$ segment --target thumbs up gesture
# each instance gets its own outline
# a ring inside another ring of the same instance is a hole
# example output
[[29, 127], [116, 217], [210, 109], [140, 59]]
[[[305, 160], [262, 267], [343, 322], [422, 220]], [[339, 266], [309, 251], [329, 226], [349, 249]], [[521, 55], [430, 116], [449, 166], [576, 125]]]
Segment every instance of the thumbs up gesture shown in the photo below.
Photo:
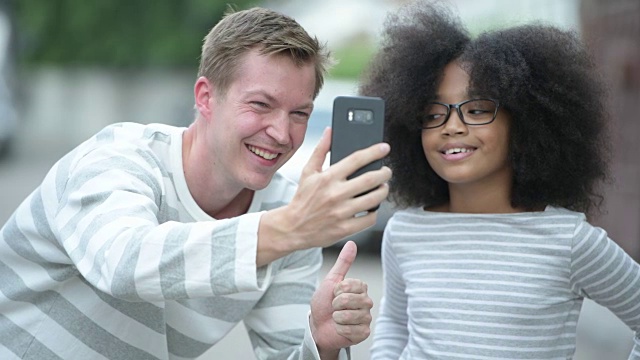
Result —
[[350, 241], [345, 244], [338, 257], [335, 264], [323, 280], [311, 299], [311, 312], [310, 325], [312, 334], [322, 358], [333, 358], [337, 357], [339, 350], [361, 342], [369, 336], [372, 317], [370, 311], [374, 303], [368, 295], [367, 284], [358, 279], [344, 278], [356, 257], [357, 247], [354, 242]]

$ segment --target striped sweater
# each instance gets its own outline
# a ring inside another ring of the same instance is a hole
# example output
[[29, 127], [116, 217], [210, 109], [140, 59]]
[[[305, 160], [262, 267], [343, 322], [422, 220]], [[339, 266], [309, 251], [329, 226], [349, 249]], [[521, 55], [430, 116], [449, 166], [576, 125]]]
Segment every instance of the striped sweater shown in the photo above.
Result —
[[396, 212], [385, 228], [382, 254], [384, 281], [383, 299], [375, 327], [372, 359], [571, 359], [575, 351], [576, 327], [583, 298], [587, 297], [608, 308], [636, 332], [635, 345], [629, 359], [640, 359], [640, 266], [609, 238], [602, 229], [590, 225], [582, 214], [548, 206], [543, 212], [508, 214], [463, 214], [426, 212], [416, 207]]
[[145, 125], [128, 123], [109, 126], [65, 156], [53, 166], [41, 184], [17, 209], [0, 231], [0, 359], [137, 359], [195, 359], [222, 338], [240, 321], [245, 322], [257, 359], [315, 359], [318, 354], [308, 328], [309, 301], [315, 289], [322, 260], [320, 248], [296, 252], [256, 270], [257, 228], [262, 211], [283, 205], [292, 198], [297, 185], [277, 174], [267, 188], [256, 192], [248, 214], [233, 219], [215, 220], [201, 210], [189, 193], [182, 169], [182, 134], [184, 129], [157, 124]]

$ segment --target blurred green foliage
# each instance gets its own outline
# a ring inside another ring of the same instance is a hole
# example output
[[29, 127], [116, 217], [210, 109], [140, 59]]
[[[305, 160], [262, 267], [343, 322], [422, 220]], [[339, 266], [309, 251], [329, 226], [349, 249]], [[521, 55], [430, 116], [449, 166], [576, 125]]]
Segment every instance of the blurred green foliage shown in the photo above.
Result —
[[136, 0], [19, 0], [14, 3], [18, 40], [18, 63], [32, 65], [87, 66], [102, 66], [124, 68], [151, 67], [197, 67], [202, 40], [206, 34], [221, 18], [230, 3], [234, 8], [244, 9], [256, 4], [254, 0]]
[[368, 41], [353, 41], [333, 51], [333, 57], [339, 62], [329, 71], [329, 76], [335, 78], [343, 78], [358, 79], [360, 76], [363, 69], [367, 66], [373, 55], [377, 50], [375, 45]]
[[[36, 66], [47, 65], [67, 67], [71, 66], [125, 68], [169, 67], [174, 68], [197, 68], [202, 40], [206, 34], [221, 18], [230, 5], [237, 9], [244, 9], [261, 4], [259, 0], [40, 0], [19, 0], [13, 2], [17, 40], [17, 63], [23, 66]], [[333, 51], [333, 55], [338, 61], [328, 75], [335, 78], [357, 78], [375, 50], [369, 41], [353, 41], [347, 46]]]

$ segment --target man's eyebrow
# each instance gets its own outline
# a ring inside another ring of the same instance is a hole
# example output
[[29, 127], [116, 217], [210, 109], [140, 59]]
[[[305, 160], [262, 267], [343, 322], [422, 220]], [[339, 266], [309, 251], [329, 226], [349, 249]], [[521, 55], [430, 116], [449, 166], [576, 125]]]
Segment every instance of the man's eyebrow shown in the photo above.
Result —
[[247, 96], [254, 96], [258, 95], [263, 96], [269, 101], [274, 102], [276, 102], [276, 99], [272, 96], [266, 92], [262, 90], [252, 90], [247, 92]]
[[309, 111], [313, 111], [314, 107], [314, 105], [313, 100], [312, 102], [305, 104], [297, 108], [300, 109], [308, 109]]
[[[263, 96], [270, 102], [279, 104], [278, 100], [274, 97], [268, 93], [262, 90], [255, 90], [247, 92], [247, 96], [249, 96], [258, 95]], [[309, 102], [296, 107], [296, 109], [308, 109], [312, 111], [314, 107], [314, 103], [315, 102], [311, 101]]]

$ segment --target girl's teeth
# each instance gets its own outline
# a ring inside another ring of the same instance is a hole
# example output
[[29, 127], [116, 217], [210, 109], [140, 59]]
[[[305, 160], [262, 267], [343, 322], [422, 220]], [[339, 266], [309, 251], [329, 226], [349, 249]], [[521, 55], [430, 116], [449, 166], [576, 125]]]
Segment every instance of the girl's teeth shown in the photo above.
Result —
[[444, 152], [446, 154], [463, 153], [471, 152], [472, 151], [471, 149], [461, 148], [451, 148], [453, 149], [449, 149]]

